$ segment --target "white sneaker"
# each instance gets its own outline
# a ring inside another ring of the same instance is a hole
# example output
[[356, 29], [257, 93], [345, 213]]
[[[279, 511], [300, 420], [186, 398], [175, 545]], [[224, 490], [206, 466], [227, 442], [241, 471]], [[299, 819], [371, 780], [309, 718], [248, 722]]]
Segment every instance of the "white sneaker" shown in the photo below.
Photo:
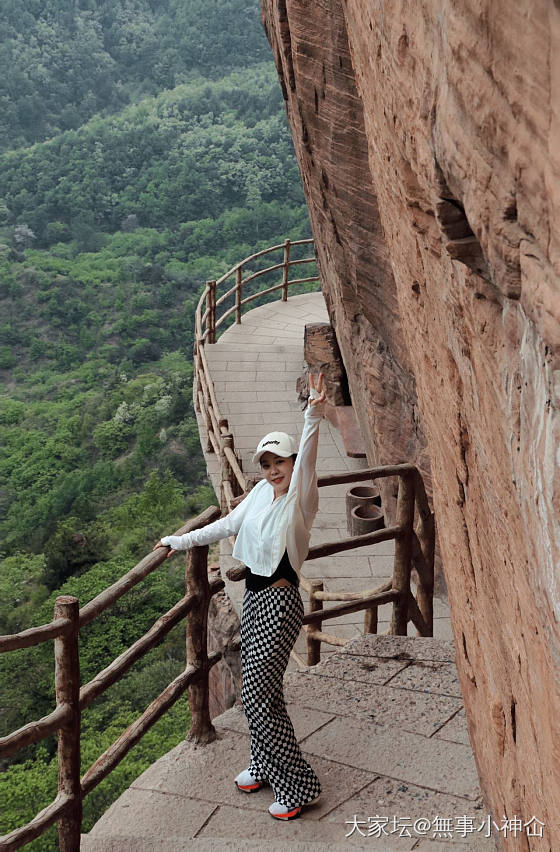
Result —
[[317, 797], [301, 806], [294, 807], [290, 808], [275, 801], [268, 809], [270, 814], [275, 818], [288, 820], [297, 818], [300, 815], [302, 808], [315, 803], [320, 799], [320, 793]]
[[270, 805], [268, 809], [271, 816], [276, 819], [283, 820], [291, 820], [300, 816], [302, 808], [301, 806], [293, 807], [290, 808], [275, 801], [275, 802]]
[[251, 793], [255, 792], [264, 786], [264, 782], [255, 780], [247, 768], [241, 772], [235, 779], [235, 784], [240, 791], [247, 793]]

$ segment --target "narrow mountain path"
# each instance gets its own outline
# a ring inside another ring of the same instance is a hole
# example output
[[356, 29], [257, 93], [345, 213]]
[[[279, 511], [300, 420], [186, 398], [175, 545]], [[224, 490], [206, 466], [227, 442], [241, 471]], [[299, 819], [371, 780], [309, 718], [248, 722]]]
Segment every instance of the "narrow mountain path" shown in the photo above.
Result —
[[[273, 797], [269, 787], [249, 796], [236, 790], [232, 779], [247, 764], [250, 737], [242, 710], [237, 705], [214, 720], [219, 739], [203, 747], [184, 741], [147, 769], [108, 810], [81, 843], [86, 852], [162, 852], [233, 850], [320, 850], [372, 849], [388, 852], [413, 849], [422, 852], [443, 852], [452, 846], [466, 852], [488, 852], [495, 849], [481, 797], [457, 675], [447, 601], [435, 599], [435, 638], [362, 635], [363, 615], [359, 613], [329, 622], [328, 629], [349, 638], [343, 650], [323, 645], [321, 664], [300, 669], [294, 663], [285, 678], [286, 701], [302, 751], [319, 775], [324, 789], [319, 802], [303, 811], [301, 818], [286, 824], [272, 820], [266, 810]], [[246, 474], [253, 472], [250, 460], [259, 438], [273, 428], [300, 435], [303, 416], [294, 385], [303, 368], [303, 330], [306, 323], [328, 320], [322, 294], [314, 293], [257, 308], [245, 314], [241, 325], [231, 327], [206, 351], [221, 412], [227, 418]], [[327, 590], [359, 590], [375, 586], [392, 575], [392, 542], [305, 563], [304, 575], [323, 578]], [[311, 543], [346, 537], [345, 493], [347, 485], [320, 490], [320, 506]], [[325, 420], [321, 423], [318, 473], [363, 467], [367, 460], [347, 458], [338, 431]], [[229, 583], [228, 592], [239, 608], [244, 583]], [[207, 466], [217, 488], [219, 473], [215, 456], [206, 454]], [[379, 633], [387, 630], [390, 607], [380, 610]], [[233, 563], [227, 545], [221, 555], [222, 572]], [[304, 655], [303, 637], [295, 647]]]

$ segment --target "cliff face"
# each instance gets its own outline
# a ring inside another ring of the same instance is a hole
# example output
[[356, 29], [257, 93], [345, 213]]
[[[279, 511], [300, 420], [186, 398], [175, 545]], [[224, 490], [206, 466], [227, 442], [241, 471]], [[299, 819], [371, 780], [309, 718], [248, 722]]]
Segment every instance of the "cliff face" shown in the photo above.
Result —
[[[344, 0], [262, 0], [263, 19], [281, 79], [316, 240], [323, 287], [372, 462], [416, 461], [433, 496], [470, 735], [488, 805], [496, 816], [537, 817], [552, 828], [560, 811], [560, 239], [560, 5], [552, 0]], [[520, 837], [507, 848], [526, 848]]]

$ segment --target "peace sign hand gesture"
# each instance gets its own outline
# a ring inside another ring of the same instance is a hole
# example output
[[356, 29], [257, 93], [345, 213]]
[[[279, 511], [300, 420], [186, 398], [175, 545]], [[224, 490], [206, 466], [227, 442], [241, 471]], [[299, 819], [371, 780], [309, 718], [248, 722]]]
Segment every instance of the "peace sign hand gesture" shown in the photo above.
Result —
[[320, 371], [316, 387], [313, 373], [309, 372], [309, 382], [310, 392], [314, 390], [319, 394], [317, 397], [310, 398], [309, 403], [310, 407], [324, 403], [326, 399], [326, 392], [324, 386], [324, 381], [322, 372]]

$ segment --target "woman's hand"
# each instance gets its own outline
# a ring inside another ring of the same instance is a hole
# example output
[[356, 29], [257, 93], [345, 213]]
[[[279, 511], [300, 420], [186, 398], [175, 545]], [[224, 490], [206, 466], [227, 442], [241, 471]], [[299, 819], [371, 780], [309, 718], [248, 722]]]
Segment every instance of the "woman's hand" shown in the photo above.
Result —
[[165, 548], [169, 548], [169, 552], [167, 553], [166, 558], [169, 558], [174, 555], [177, 551], [171, 548], [167, 545], [163, 545], [161, 541], [161, 540], [157, 542], [153, 548], [153, 552], [160, 548], [165, 547]]
[[324, 386], [323, 374], [320, 371], [318, 379], [316, 387], [312, 371], [309, 374], [309, 383], [310, 389], [316, 390], [319, 396], [315, 398], [311, 398], [308, 405], [313, 406], [324, 403], [326, 399], [326, 392]]

